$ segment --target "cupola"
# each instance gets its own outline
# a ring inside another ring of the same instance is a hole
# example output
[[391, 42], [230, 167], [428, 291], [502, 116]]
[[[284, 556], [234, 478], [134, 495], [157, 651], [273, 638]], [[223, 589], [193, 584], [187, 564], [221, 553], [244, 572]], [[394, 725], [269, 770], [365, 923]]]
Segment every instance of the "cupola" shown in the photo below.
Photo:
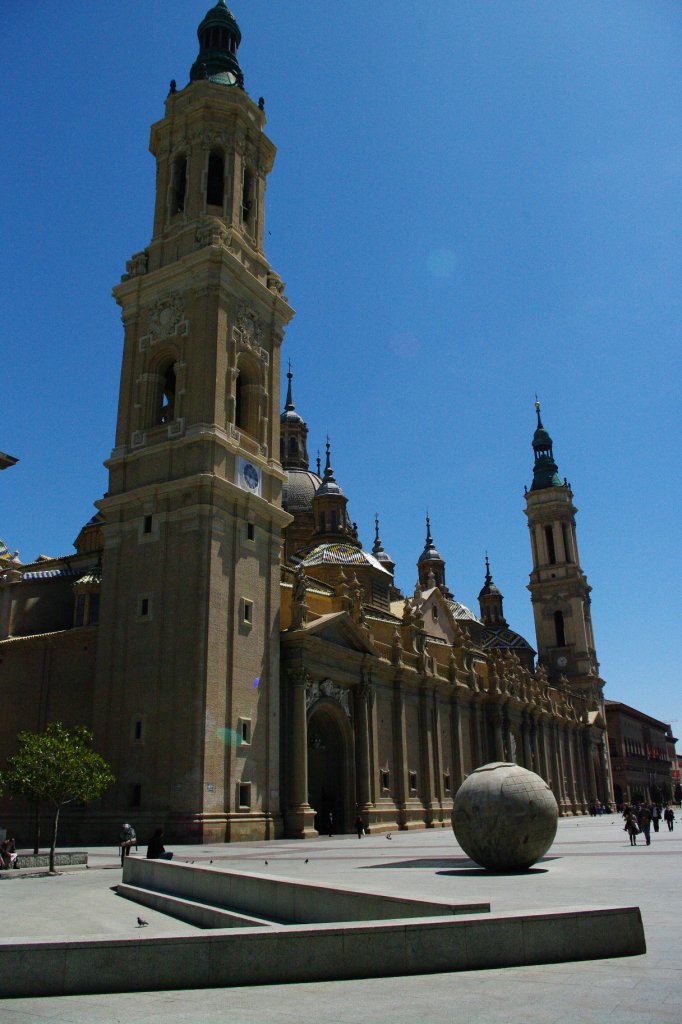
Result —
[[190, 82], [208, 80], [222, 85], [244, 87], [244, 80], [237, 56], [238, 47], [241, 41], [241, 33], [235, 19], [223, 0], [219, 0], [217, 4], [209, 10], [197, 29], [200, 51], [190, 71]]
[[483, 587], [478, 596], [482, 622], [491, 627], [507, 627], [503, 612], [503, 595], [493, 581], [490, 571], [490, 565], [487, 553], [485, 559], [486, 574]]
[[534, 434], [532, 444], [534, 452], [534, 460], [533, 481], [530, 490], [535, 490], [564, 485], [558, 473], [558, 469], [553, 456], [553, 443], [549, 434], [543, 426], [540, 414], [540, 404], [537, 400], [535, 404], [537, 416], [537, 427]]
[[280, 460], [284, 469], [301, 469], [308, 470], [309, 464], [307, 445], [308, 426], [295, 408], [292, 395], [292, 379], [291, 364], [289, 362], [287, 395], [285, 407], [280, 417]]
[[434, 585], [440, 587], [446, 594], [448, 593], [445, 583], [445, 562], [435, 546], [431, 533], [429, 514], [426, 514], [426, 537], [424, 549], [418, 559], [417, 564], [419, 580], [422, 589], [427, 589]]
[[324, 540], [343, 540], [347, 543], [361, 548], [357, 534], [347, 512], [347, 499], [342, 489], [335, 479], [331, 463], [329, 438], [326, 440], [326, 463], [323, 477], [313, 499], [313, 510], [316, 531], [315, 538], [318, 543]]
[[395, 563], [384, 549], [380, 538], [379, 529], [379, 518], [378, 513], [375, 516], [375, 540], [372, 549], [372, 554], [391, 575], [394, 576], [395, 568]]

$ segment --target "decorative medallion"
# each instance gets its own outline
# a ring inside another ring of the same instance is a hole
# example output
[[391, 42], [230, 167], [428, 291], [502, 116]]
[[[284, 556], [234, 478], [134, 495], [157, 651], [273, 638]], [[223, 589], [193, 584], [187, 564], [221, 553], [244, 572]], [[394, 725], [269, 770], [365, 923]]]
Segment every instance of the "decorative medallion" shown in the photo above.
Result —
[[166, 337], [173, 332], [182, 319], [184, 312], [184, 305], [181, 295], [176, 292], [158, 300], [151, 308], [148, 319], [148, 333], [153, 341]]
[[262, 336], [262, 330], [259, 319], [255, 311], [249, 307], [239, 306], [235, 328], [235, 334], [238, 340], [248, 347], [253, 348], [260, 348], [260, 344]]
[[349, 691], [329, 679], [312, 682], [306, 686], [306, 708], [309, 709], [319, 700], [325, 697], [333, 700], [342, 707], [346, 715], [350, 718]]

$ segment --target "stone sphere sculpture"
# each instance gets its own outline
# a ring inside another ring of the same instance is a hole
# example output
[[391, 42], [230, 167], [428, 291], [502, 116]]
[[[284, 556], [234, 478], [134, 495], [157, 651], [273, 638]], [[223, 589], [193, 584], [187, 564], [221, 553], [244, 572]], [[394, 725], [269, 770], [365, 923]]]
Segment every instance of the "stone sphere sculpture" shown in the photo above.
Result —
[[525, 870], [547, 852], [555, 838], [558, 816], [558, 806], [548, 784], [538, 775], [513, 763], [494, 762], [477, 768], [465, 781], [457, 792], [452, 813], [452, 824], [455, 837], [466, 854], [481, 866], [493, 870]]

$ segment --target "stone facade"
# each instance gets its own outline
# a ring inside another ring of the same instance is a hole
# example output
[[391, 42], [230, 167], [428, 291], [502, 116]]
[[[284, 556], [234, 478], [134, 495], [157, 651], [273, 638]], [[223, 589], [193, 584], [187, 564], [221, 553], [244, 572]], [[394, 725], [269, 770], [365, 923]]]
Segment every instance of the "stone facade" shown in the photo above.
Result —
[[[221, 0], [198, 29], [201, 49], [186, 88], [171, 87], [163, 118], [151, 128], [151, 150], [157, 165], [153, 237], [147, 249], [132, 256], [114, 293], [125, 326], [116, 437], [108, 462], [109, 488], [75, 542], [76, 554], [26, 565], [4, 556], [0, 586], [1, 751], [11, 754], [20, 729], [42, 729], [51, 720], [91, 727], [96, 747], [115, 769], [116, 783], [95, 806], [65, 814], [65, 841], [112, 840], [122, 820], [134, 820], [139, 836], [163, 823], [170, 838], [206, 841], [310, 836], [323, 829], [351, 831], [358, 817], [372, 830], [449, 825], [454, 794], [468, 773], [490, 760], [514, 761], [547, 779], [563, 814], [584, 814], [591, 802], [611, 799], [602, 692], [589, 616], [589, 588], [578, 562], [572, 492], [565, 482], [536, 478], [526, 500], [534, 557], [530, 588], [536, 615], [538, 666], [531, 645], [508, 627], [488, 566], [478, 616], [456, 600], [445, 584], [445, 565], [428, 528], [414, 595], [403, 596], [394, 583], [394, 564], [381, 545], [378, 521], [373, 551], [364, 551], [327, 451], [325, 471], [309, 469], [306, 422], [295, 410], [291, 388], [280, 416], [280, 348], [293, 311], [263, 249], [266, 181], [276, 150], [264, 132], [265, 114], [243, 89], [236, 56], [240, 31]], [[2, 811], [27, 829], [32, 810], [15, 800]]]
[[678, 779], [675, 747], [676, 739], [672, 733], [671, 726], [623, 703], [607, 700], [605, 706], [615, 802], [620, 806], [638, 801], [668, 802], [674, 798]]

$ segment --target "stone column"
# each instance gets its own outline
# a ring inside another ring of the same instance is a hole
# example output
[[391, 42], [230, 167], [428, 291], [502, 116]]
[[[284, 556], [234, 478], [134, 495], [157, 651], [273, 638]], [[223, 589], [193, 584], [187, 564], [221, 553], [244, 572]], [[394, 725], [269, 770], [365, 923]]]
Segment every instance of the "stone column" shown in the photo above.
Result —
[[571, 809], [573, 814], [579, 813], [579, 803], [577, 782], [575, 765], [571, 740], [572, 738], [572, 732], [570, 724], [567, 722], [561, 731], [563, 734], [562, 740], [565, 759], [566, 773], [568, 784], [568, 798], [571, 804]]
[[511, 722], [509, 718], [509, 712], [506, 706], [502, 714], [502, 739], [505, 756], [505, 761], [515, 761], [516, 759], [512, 753], [512, 739]]
[[532, 770], [537, 774], [544, 778], [543, 772], [543, 768], [541, 763], [538, 736], [539, 729], [537, 720], [533, 714], [530, 718], [530, 740], [532, 759]]
[[594, 763], [594, 744], [588, 727], [585, 731], [583, 740], [588, 772], [590, 795], [590, 802], [594, 803], [598, 801], [599, 795], [597, 780]]
[[543, 764], [544, 772], [543, 777], [552, 789], [557, 799], [557, 804], [559, 801], [557, 790], [556, 767], [552, 758], [550, 730], [548, 720], [544, 716], [539, 722], [541, 744], [540, 742], [540, 752]]
[[366, 816], [371, 804], [370, 797], [370, 785], [369, 774], [370, 770], [368, 705], [369, 685], [364, 679], [353, 690], [354, 704], [355, 747], [356, 753], [356, 802], [358, 812]]
[[559, 730], [557, 722], [553, 719], [549, 725], [549, 731], [551, 739], [551, 752], [553, 767], [553, 774], [555, 781], [555, 794], [561, 810], [562, 815], [566, 813], [566, 806], [563, 765], [561, 756]]
[[502, 727], [502, 711], [499, 705], [495, 703], [491, 709], [491, 718], [493, 725], [493, 730], [495, 750], [495, 759], [500, 762], [505, 760], [504, 743]]
[[298, 669], [288, 672], [289, 692], [289, 704], [291, 715], [291, 755], [289, 769], [291, 783], [289, 804], [286, 817], [288, 836], [294, 838], [303, 838], [315, 836], [319, 833], [314, 829], [314, 813], [308, 802], [307, 716], [306, 699], [306, 686], [311, 681], [306, 669]]
[[521, 731], [523, 756], [523, 766], [528, 770], [536, 770], [533, 767], [533, 759], [531, 747], [531, 721], [528, 711], [524, 709], [522, 713]]
[[395, 766], [395, 799], [397, 811], [397, 819], [399, 827], [405, 827], [407, 819], [406, 808], [408, 793], [408, 777], [405, 702], [404, 692], [400, 674], [397, 672], [394, 684], [393, 713], [393, 743]]
[[425, 822], [428, 828], [433, 825], [434, 810], [433, 799], [433, 742], [432, 719], [429, 697], [429, 692], [423, 683], [419, 692], [419, 707], [420, 729], [423, 739], [422, 744], [420, 773], [422, 777], [418, 782], [418, 788], [425, 810]]
[[434, 798], [438, 805], [439, 811], [438, 820], [443, 822], [444, 781], [443, 783], [443, 757], [441, 728], [440, 705], [440, 700], [438, 692], [434, 688], [433, 695], [433, 723], [434, 773], [435, 777]]
[[455, 694], [451, 699], [450, 712], [450, 725], [452, 760], [452, 770], [451, 789], [453, 797], [464, 781], [464, 756], [462, 738], [462, 726], [461, 705], [458, 698]]
[[575, 724], [571, 730], [571, 737], [573, 758], [576, 769], [576, 778], [578, 789], [578, 796], [581, 812], [586, 814], [587, 808], [586, 781], [584, 759], [582, 755], [582, 750], [580, 742], [579, 725]]

